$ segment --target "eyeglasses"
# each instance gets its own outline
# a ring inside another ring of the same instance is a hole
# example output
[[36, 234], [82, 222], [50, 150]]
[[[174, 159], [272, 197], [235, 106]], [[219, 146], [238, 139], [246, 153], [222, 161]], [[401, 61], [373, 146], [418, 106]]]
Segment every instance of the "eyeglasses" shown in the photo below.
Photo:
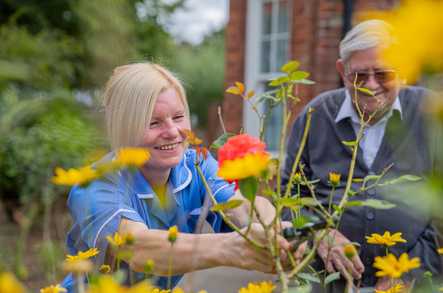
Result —
[[354, 84], [354, 83], [360, 86], [365, 84], [368, 80], [370, 76], [373, 76], [378, 83], [382, 84], [393, 81], [397, 78], [397, 74], [396, 71], [392, 70], [379, 70], [371, 72], [366, 71], [358, 72], [354, 72], [347, 75], [348, 80], [352, 83]]

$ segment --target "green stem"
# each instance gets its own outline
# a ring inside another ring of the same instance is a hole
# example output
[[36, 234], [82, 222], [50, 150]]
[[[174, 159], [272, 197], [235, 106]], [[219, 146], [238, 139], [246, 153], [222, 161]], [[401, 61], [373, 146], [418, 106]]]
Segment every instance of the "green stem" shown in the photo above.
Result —
[[[264, 249], [265, 247], [261, 245], [254, 240], [250, 238], [237, 227], [226, 215], [223, 211], [219, 211], [219, 213], [222, 217], [224, 221], [230, 228], [236, 232], [249, 243], [255, 247], [260, 249]], [[208, 184], [200, 167], [200, 166], [197, 165], [196, 167], [199, 175], [203, 183], [208, 195], [215, 206], [217, 202]]]
[[172, 249], [173, 251], [173, 243], [171, 243], [171, 251], [168, 257], [168, 274], [167, 285], [167, 289], [171, 290], [172, 278], [172, 272], [173, 254]]
[[285, 141], [287, 129], [287, 127], [290, 117], [290, 113], [288, 113], [287, 99], [283, 99], [283, 109], [282, 126], [280, 134], [280, 139], [279, 158], [277, 164], [277, 180], [276, 184], [277, 190], [277, 194], [281, 195], [281, 165], [283, 160], [285, 148]]
[[306, 122], [301, 142], [294, 161], [288, 183], [286, 189], [285, 193], [285, 197], [289, 197], [293, 184], [293, 178], [295, 175], [297, 170], [297, 166], [298, 166], [301, 159], [302, 153], [304, 149], [307, 139], [311, 123], [311, 118], [314, 111], [314, 109], [313, 108], [309, 108], [307, 112], [306, 121]]

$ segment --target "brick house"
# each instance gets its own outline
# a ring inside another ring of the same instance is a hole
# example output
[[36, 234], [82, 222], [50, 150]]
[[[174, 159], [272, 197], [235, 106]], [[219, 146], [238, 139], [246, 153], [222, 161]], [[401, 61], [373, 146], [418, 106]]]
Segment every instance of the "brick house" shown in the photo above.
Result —
[[[335, 68], [335, 62], [338, 57], [338, 45], [344, 34], [358, 18], [360, 12], [374, 9], [381, 10], [389, 9], [398, 4], [398, 0], [240, 0], [230, 0], [229, 19], [226, 31], [225, 74], [225, 87], [231, 85], [236, 81], [241, 81], [245, 83], [248, 89], [254, 89], [257, 93], [266, 90], [266, 81], [277, 74], [280, 67], [288, 60], [295, 59], [301, 62], [301, 69], [311, 72], [311, 79], [317, 83], [313, 86], [306, 86], [301, 89], [302, 102], [292, 109], [296, 114], [309, 100], [322, 91], [339, 87], [341, 82]], [[258, 121], [249, 106], [236, 96], [225, 94], [222, 107], [225, 124], [228, 131], [238, 132], [242, 128], [247, 132], [253, 135], [258, 135]], [[271, 149], [275, 149], [280, 127], [281, 110], [276, 107], [267, 123], [266, 141]]]

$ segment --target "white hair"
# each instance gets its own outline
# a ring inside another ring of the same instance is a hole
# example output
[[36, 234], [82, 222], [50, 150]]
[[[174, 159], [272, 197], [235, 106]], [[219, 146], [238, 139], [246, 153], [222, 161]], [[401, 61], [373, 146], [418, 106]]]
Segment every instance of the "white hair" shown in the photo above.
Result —
[[136, 63], [116, 67], [106, 85], [103, 96], [103, 103], [105, 110], [105, 114], [106, 126], [112, 149], [114, 150], [123, 147], [132, 147], [139, 146], [142, 140], [145, 129], [149, 125], [157, 98], [162, 92], [168, 89], [175, 89], [182, 101], [185, 108], [185, 114], [189, 119], [189, 109], [184, 89], [181, 83], [170, 71], [159, 65], [151, 63]]
[[351, 55], [356, 51], [364, 50], [376, 47], [389, 47], [394, 41], [392, 26], [383, 20], [374, 19], [361, 22], [349, 31], [341, 42], [339, 47], [340, 57], [344, 62], [348, 60]]

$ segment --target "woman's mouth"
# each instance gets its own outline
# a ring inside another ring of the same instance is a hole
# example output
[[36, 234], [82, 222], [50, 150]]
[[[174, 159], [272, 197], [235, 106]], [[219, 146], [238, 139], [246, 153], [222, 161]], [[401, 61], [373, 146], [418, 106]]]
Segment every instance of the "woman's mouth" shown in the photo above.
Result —
[[169, 151], [173, 150], [183, 142], [174, 142], [176, 143], [164, 144], [159, 146], [155, 146], [154, 149], [159, 150], [165, 151]]

